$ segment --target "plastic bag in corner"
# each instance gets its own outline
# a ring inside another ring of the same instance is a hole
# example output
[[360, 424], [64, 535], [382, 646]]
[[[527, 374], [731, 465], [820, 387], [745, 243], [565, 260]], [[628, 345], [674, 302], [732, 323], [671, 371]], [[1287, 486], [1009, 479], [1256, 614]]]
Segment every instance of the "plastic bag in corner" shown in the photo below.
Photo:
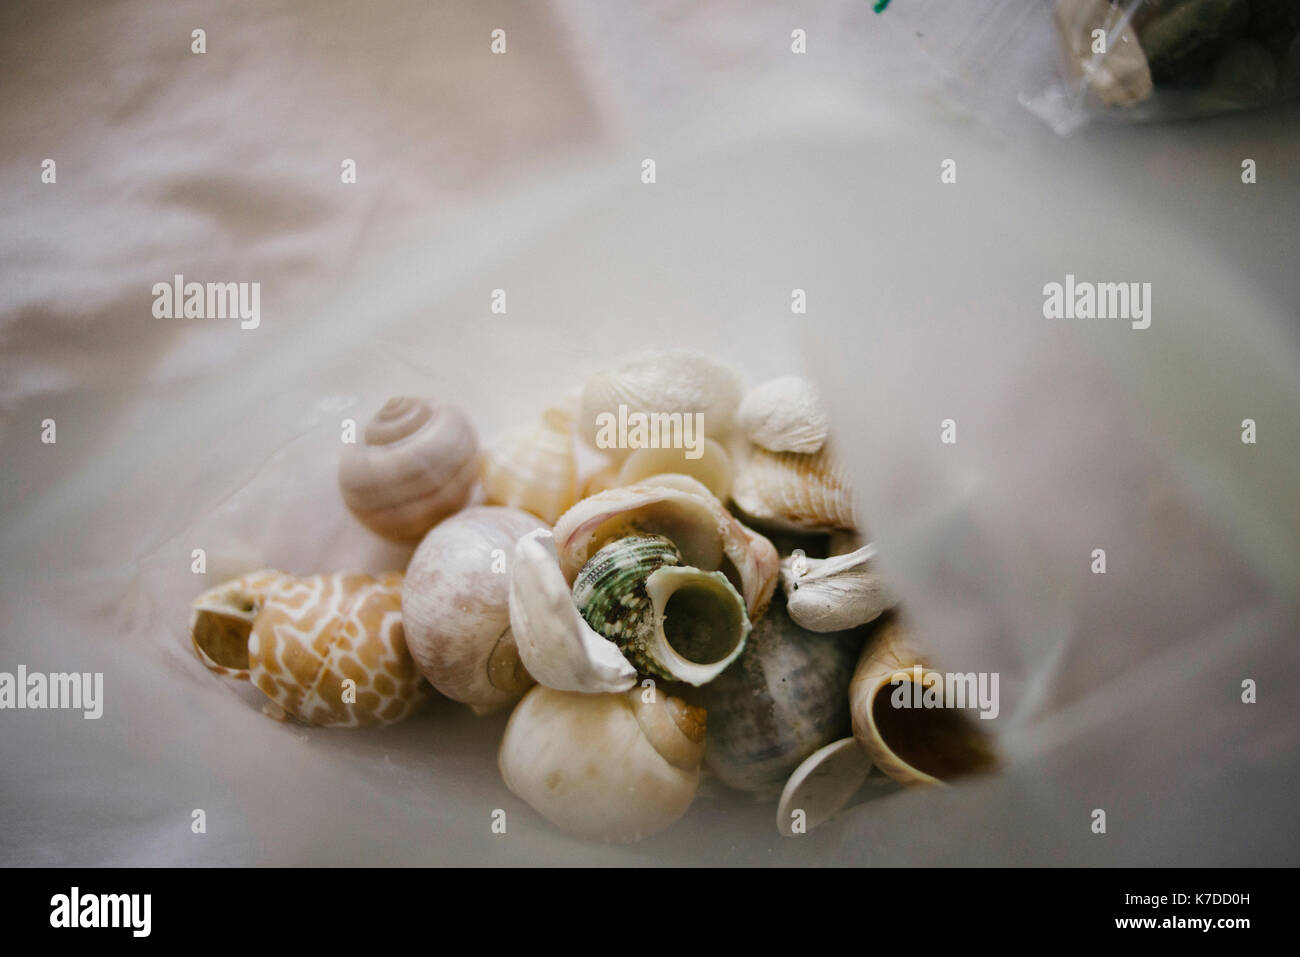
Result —
[[909, 12], [925, 45], [976, 108], [991, 112], [1013, 103], [1026, 107], [1064, 136], [1095, 118], [1144, 121], [1188, 118], [1265, 105], [1300, 96], [1300, 0], [1002, 0], [994, 5], [942, 2], [919, 5]]

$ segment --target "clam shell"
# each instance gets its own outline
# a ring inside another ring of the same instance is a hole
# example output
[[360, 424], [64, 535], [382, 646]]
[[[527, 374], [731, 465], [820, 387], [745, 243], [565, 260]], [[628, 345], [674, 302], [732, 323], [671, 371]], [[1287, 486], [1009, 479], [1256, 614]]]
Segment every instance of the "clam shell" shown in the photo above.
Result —
[[604, 545], [580, 571], [572, 593], [582, 615], [591, 628], [617, 645], [627, 659], [642, 671], [697, 686], [712, 680], [740, 655], [751, 626], [743, 600], [723, 574], [681, 565], [678, 551], [669, 540], [661, 536], [629, 536]]
[[529, 533], [546, 527], [540, 519], [521, 510], [496, 506], [474, 506], [449, 517], [426, 536], [409, 562], [401, 597], [407, 642], [420, 671], [443, 694], [484, 714], [517, 700], [533, 682], [522, 663], [511, 628], [509, 594], [516, 543]]
[[846, 474], [833, 459], [827, 446], [812, 455], [785, 452], [777, 453], [753, 445], [739, 466], [733, 481], [732, 499], [744, 516], [757, 524], [790, 531], [814, 530], [819, 531], [850, 530], [856, 528], [853, 497]]
[[577, 500], [577, 465], [570, 420], [562, 411], [553, 408], [544, 415], [540, 424], [511, 430], [498, 437], [483, 450], [481, 471], [486, 503], [521, 508], [551, 524]]
[[[401, 721], [429, 697], [431, 689], [421, 676], [406, 647], [401, 614], [402, 575], [393, 572], [376, 579], [368, 575], [339, 573], [301, 578], [285, 577], [269, 590], [262, 608], [254, 622], [248, 644], [250, 680], [280, 709], [312, 725], [352, 727]], [[354, 681], [354, 701], [344, 683]]]
[[560, 565], [567, 581], [574, 582], [579, 571], [605, 543], [635, 533], [660, 534], [669, 539], [680, 552], [684, 564], [706, 571], [722, 570], [743, 596], [751, 621], [760, 617], [774, 593], [780, 561], [772, 542], [738, 522], [703, 485], [685, 476], [676, 476], [666, 485], [662, 476], [654, 479], [661, 484], [612, 489], [581, 501], [559, 518], [554, 529]]
[[776, 793], [799, 763], [819, 748], [850, 733], [850, 719], [847, 692], [863, 637], [858, 631], [816, 635], [799, 628], [788, 616], [779, 595], [751, 633], [745, 650], [735, 664], [702, 690], [701, 701], [710, 713], [710, 738], [705, 757], [706, 766], [722, 781], [735, 789], [761, 793]]
[[862, 786], [872, 771], [872, 762], [852, 736], [831, 743], [813, 753], [798, 766], [785, 785], [779, 800], [776, 820], [778, 831], [784, 836], [798, 836], [793, 827], [797, 811], [803, 811], [804, 833], [830, 819], [845, 807]]
[[720, 439], [731, 430], [742, 391], [741, 379], [732, 369], [702, 355], [685, 351], [657, 351], [638, 354], [613, 370], [593, 375], [585, 385], [579, 403], [578, 433], [592, 448], [599, 448], [616, 461], [624, 459], [631, 449], [603, 446], [598, 443], [602, 415], [618, 417], [620, 405], [629, 414], [702, 414], [707, 437]]
[[897, 604], [897, 599], [875, 570], [877, 551], [873, 543], [849, 553], [825, 559], [811, 559], [800, 555], [782, 559], [780, 575], [790, 617], [802, 627], [815, 632], [838, 631], [866, 624]]
[[509, 718], [498, 756], [499, 770], [508, 789], [557, 827], [589, 840], [617, 843], [632, 843], [668, 828], [686, 812], [698, 789], [706, 719], [703, 711], [651, 689], [637, 689], [621, 694], [586, 694], [558, 691], [538, 685], [526, 695]]
[[737, 415], [738, 428], [756, 445], [773, 452], [816, 453], [825, 444], [830, 432], [830, 417], [815, 386], [808, 380], [799, 376], [785, 376], [765, 382], [746, 394], [739, 407]]
[[345, 503], [357, 518], [374, 532], [392, 541], [417, 543], [437, 522], [466, 505], [472, 493], [478, 466], [477, 438], [468, 420], [456, 407], [408, 397], [391, 398], [366, 425], [362, 443], [345, 446], [339, 464], [339, 483]]

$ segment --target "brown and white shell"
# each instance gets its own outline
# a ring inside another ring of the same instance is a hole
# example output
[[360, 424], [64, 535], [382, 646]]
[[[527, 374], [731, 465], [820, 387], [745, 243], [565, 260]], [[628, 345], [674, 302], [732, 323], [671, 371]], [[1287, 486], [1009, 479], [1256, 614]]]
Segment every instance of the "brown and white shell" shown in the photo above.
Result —
[[272, 588], [287, 576], [282, 572], [272, 569], [260, 569], [224, 582], [202, 593], [191, 604], [190, 634], [195, 654], [208, 669], [221, 676], [239, 680], [249, 680], [248, 638], [254, 622]]
[[608, 542], [637, 532], [664, 535], [680, 550], [683, 564], [705, 571], [721, 570], [742, 595], [752, 622], [764, 613], [775, 589], [779, 570], [779, 557], [771, 541], [737, 521], [705, 486], [688, 476], [656, 476], [651, 484], [611, 489], [581, 501], [557, 520], [554, 532], [561, 569], [570, 585], [593, 555]]
[[339, 464], [339, 483], [345, 503], [357, 518], [374, 532], [395, 542], [416, 543], [438, 522], [464, 506], [471, 496], [478, 473], [478, 444], [473, 428], [464, 414], [454, 406], [406, 396], [389, 399], [367, 424], [360, 444], [345, 446]]
[[393, 572], [377, 578], [362, 574], [339, 573], [298, 578], [286, 576], [269, 589], [248, 638], [249, 679], [284, 713], [314, 725], [346, 727], [394, 723], [410, 715], [432, 693], [406, 648], [401, 611], [401, 574]]
[[732, 490], [732, 500], [743, 515], [760, 526], [789, 531], [823, 531], [848, 530], [856, 528], [853, 493], [846, 473], [832, 457], [829, 445], [814, 454], [774, 452], [752, 445], [737, 464]]

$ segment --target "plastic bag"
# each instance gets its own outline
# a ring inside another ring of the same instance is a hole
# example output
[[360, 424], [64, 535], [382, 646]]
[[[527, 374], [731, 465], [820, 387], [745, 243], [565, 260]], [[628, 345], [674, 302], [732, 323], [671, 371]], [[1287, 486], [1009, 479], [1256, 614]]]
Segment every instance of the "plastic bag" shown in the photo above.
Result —
[[900, 4], [892, 8], [915, 25], [921, 44], [954, 82], [962, 98], [982, 111], [996, 113], [1015, 103], [1027, 108], [1065, 135], [1093, 119], [1148, 121], [1196, 117], [1279, 102], [1300, 95], [1300, 4], [1292, 0], [1001, 0], [995, 4], [923, 3], [909, 9]]

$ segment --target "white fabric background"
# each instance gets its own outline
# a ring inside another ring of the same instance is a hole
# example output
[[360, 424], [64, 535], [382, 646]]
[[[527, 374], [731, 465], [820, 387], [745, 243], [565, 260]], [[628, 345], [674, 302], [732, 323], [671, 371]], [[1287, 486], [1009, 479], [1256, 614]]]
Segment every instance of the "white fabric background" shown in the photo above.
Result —
[[[1168, 127], [1101, 127], [1062, 141], [1026, 113], [972, 114], [949, 91], [924, 36], [942, 29], [944, 3], [897, 3], [879, 17], [864, 3], [127, 3], [8, 3], [0, 19], [4, 100], [0, 158], [1, 668], [106, 671], [107, 717], [6, 712], [0, 744], [2, 859], [15, 863], [631, 862], [724, 861], [1294, 863], [1297, 720], [1272, 696], [1295, 684], [1295, 327], [1300, 277], [1295, 267], [1299, 139], [1293, 108]], [[966, 790], [889, 798], [802, 843], [776, 839], [769, 807], [705, 800], [672, 834], [629, 851], [575, 845], [541, 826], [496, 780], [492, 753], [501, 726], [450, 708], [376, 738], [273, 726], [198, 669], [182, 639], [191, 547], [208, 548], [211, 579], [264, 562], [296, 571], [400, 565], [404, 555], [352, 525], [332, 490], [336, 420], [408, 389], [459, 396], [486, 433], [567, 392], [592, 366], [658, 338], [727, 356], [754, 380], [806, 363], [839, 386], [839, 426], [857, 430], [866, 398], [891, 410], [861, 425], [860, 488], [881, 531], [891, 535], [906, 596], [940, 646], [962, 626], [1025, 689], [1007, 738], [1020, 770]], [[1092, 365], [1035, 339], [1002, 351], [1007, 331], [954, 326], [966, 301], [952, 280], [968, 253], [989, 297], [1010, 295], [987, 250], [1020, 250], [1032, 284], [1064, 274], [1045, 252], [1062, 235], [1076, 254], [1124, 272], [1100, 252], [1161, 246], [1165, 259], [1144, 265], [1187, 311], [1217, 305], [1145, 355], [1112, 337]], [[1009, 575], [1032, 546], [1054, 573], [1088, 533], [1044, 522], [1060, 502], [1016, 496], [1072, 477], [1096, 519], [1155, 529], [1136, 579], [1164, 583], [1152, 607], [1138, 597], [1102, 622], [1078, 611], [1081, 597]], [[1006, 432], [963, 466], [981, 492], [946, 525], [932, 511], [954, 500], [905, 422], [935, 419], [948, 383], [963, 383], [978, 415]], [[154, 319], [150, 286], [179, 272], [193, 279], [262, 282], [262, 329]], [[1024, 403], [1077, 425], [1077, 452], [1053, 458], [1037, 477], [1008, 467]], [[837, 323], [810, 341], [769, 306], [818, 269]], [[913, 202], [947, 153], [970, 157], [961, 173], [997, 183], [949, 210]], [[1229, 647], [1269, 678], [1259, 715], [1199, 708], [1205, 694], [1229, 694], [1238, 674]], [[1229, 435], [1250, 401], [1274, 414], [1253, 473], [1207, 435]], [[1070, 829], [1081, 807], [1106, 800], [1143, 826], [1101, 845]], [[1187, 520], [1152, 524], [1148, 489], [1166, 481]], [[1157, 674], [1188, 673], [1145, 697], [1122, 681], [1145, 659]], [[654, 201], [631, 191], [642, 156], [664, 157]], [[511, 808], [511, 840], [494, 843], [478, 825], [495, 805]], [[507, 284], [512, 324], [487, 322], [487, 291]], [[864, 186], [897, 174], [899, 156], [915, 157], [885, 204]], [[1115, 454], [1117, 478], [1079, 471], [1099, 449]], [[922, 270], [931, 248], [950, 255], [935, 289]], [[1188, 404], [1225, 419], [1177, 432]], [[1236, 177], [1243, 155], [1258, 160], [1261, 184], [1245, 189]], [[1097, 798], [1078, 788], [1094, 767], [1112, 778]], [[1211, 556], [1163, 574], [1169, 555], [1197, 554], [1201, 542]], [[208, 809], [210, 835], [189, 835], [190, 808]], [[1111, 750], [1149, 728], [1151, 752]], [[790, 55], [789, 31], [808, 30], [809, 54]], [[508, 30], [509, 54], [487, 52], [494, 27]], [[339, 183], [341, 158], [357, 160], [358, 184]], [[39, 444], [42, 419], [57, 419], [59, 443]], [[40, 183], [42, 158], [57, 159], [58, 184]], [[192, 28], [207, 30], [207, 54], [189, 53]], [[959, 576], [934, 556], [952, 554], [975, 570]], [[1078, 385], [1052, 405], [1055, 384], [1077, 372]], [[1013, 200], [1019, 185], [1060, 207]], [[902, 272], [863, 270], [900, 253]]]

